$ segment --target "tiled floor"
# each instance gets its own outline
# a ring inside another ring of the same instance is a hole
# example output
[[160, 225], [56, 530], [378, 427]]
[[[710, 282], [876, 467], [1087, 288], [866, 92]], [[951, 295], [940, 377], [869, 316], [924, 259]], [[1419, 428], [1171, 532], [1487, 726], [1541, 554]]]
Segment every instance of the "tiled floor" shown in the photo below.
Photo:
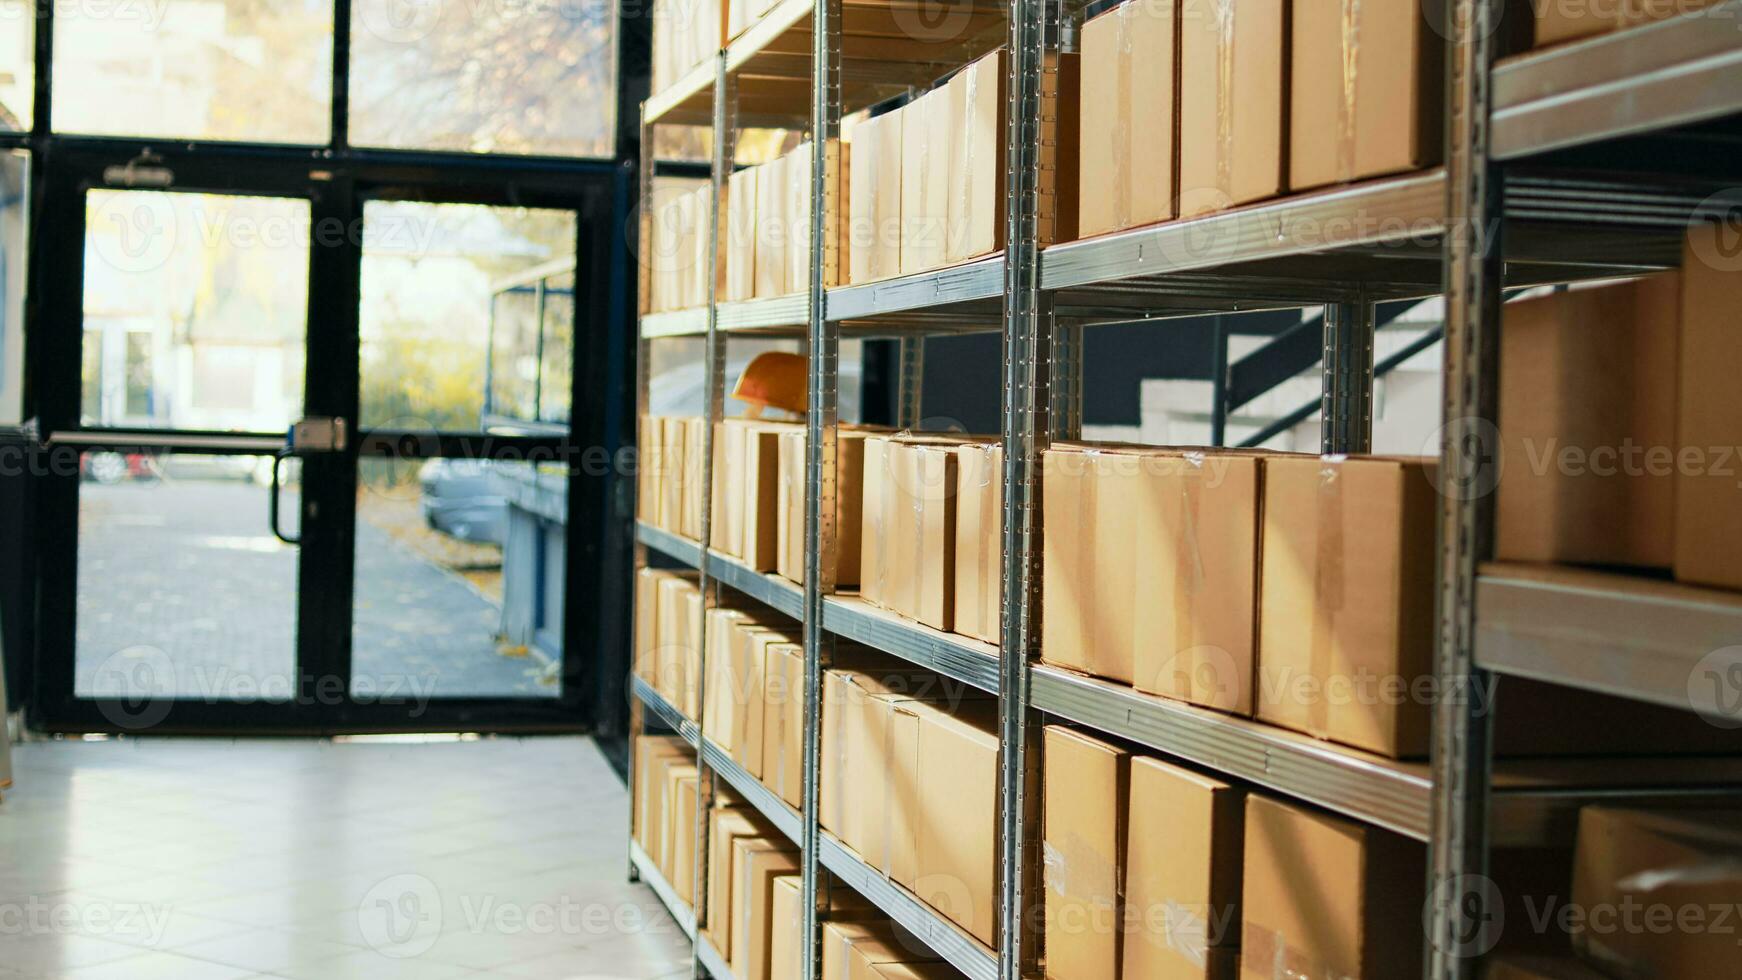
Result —
[[623, 787], [591, 742], [576, 737], [424, 743], [157, 739], [37, 742], [14, 747], [16, 785], [0, 805], [0, 976], [202, 980], [271, 976], [302, 980], [478, 977], [652, 980], [688, 972], [688, 943], [646, 886], [626, 882], [626, 803]]

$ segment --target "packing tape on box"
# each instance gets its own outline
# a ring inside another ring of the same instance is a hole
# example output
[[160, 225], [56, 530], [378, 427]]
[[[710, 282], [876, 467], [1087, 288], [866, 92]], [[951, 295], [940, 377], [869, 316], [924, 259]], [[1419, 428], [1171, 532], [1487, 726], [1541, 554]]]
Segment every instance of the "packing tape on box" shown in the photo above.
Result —
[[1206, 967], [1212, 942], [1212, 928], [1209, 922], [1193, 908], [1170, 900], [1163, 903], [1160, 909], [1161, 916], [1160, 929], [1150, 929], [1147, 910], [1138, 910], [1143, 914], [1140, 932], [1145, 942], [1156, 948], [1174, 953], [1201, 971]]
[[[963, 160], [976, 161], [976, 152], [983, 152], [983, 148], [976, 146], [978, 126], [974, 125], [973, 110], [977, 105], [979, 72], [971, 65], [964, 69], [965, 81], [965, 103], [957, 123], [962, 142], [959, 148]], [[964, 220], [949, 228], [946, 246], [946, 259], [951, 259], [967, 250], [968, 222]], [[964, 166], [961, 171], [967, 184], [971, 186], [975, 175]], [[958, 192], [957, 188], [951, 188], [952, 195]], [[959, 191], [965, 194], [967, 185]]]
[[1117, 908], [1122, 897], [1117, 872], [1118, 854], [1103, 854], [1077, 832], [1068, 830], [1060, 837], [1048, 836], [1043, 842], [1042, 851], [1044, 884], [1049, 893], [1083, 903]]
[[1243, 977], [1263, 977], [1269, 980], [1302, 980], [1308, 978], [1343, 976], [1329, 964], [1317, 961], [1311, 954], [1297, 947], [1290, 946], [1283, 934], [1247, 919], [1242, 926], [1241, 964]]
[[[1094, 597], [1100, 595], [1097, 579], [1097, 553], [1101, 550], [1098, 529], [1098, 478], [1103, 475], [1101, 463], [1110, 460], [1100, 451], [1090, 448], [1083, 451], [1085, 473], [1079, 483], [1078, 518], [1077, 530], [1081, 538], [1075, 549], [1078, 561], [1075, 571], [1078, 596]], [[1085, 662], [1092, 667], [1097, 663], [1096, 651], [1092, 648], [1083, 652]]]
[[1115, 59], [1116, 95], [1111, 132], [1113, 173], [1111, 187], [1114, 229], [1123, 229], [1130, 225], [1132, 180], [1129, 159], [1132, 148], [1131, 122], [1133, 89], [1132, 70], [1134, 39], [1130, 24], [1131, 15], [1138, 8], [1138, 3], [1127, 3], [1111, 12], [1115, 28]]
[[1356, 106], [1361, 0], [1340, 0], [1341, 16], [1341, 88], [1338, 108], [1337, 157], [1337, 174], [1340, 181], [1354, 180], [1356, 169]]
[[1233, 132], [1235, 57], [1235, 15], [1234, 0], [1213, 0], [1218, 34], [1217, 57], [1217, 119], [1218, 133], [1217, 172], [1218, 188], [1222, 193], [1231, 196], [1233, 192], [1232, 163], [1234, 148]]
[[1170, 464], [1179, 470], [1181, 493], [1181, 523], [1175, 539], [1172, 600], [1173, 632], [1173, 676], [1170, 680], [1174, 696], [1189, 698], [1193, 691], [1195, 676], [1195, 635], [1197, 598], [1202, 592], [1205, 577], [1199, 532], [1205, 456], [1202, 452], [1187, 452]]
[[1313, 606], [1309, 667], [1310, 675], [1317, 683], [1318, 691], [1310, 706], [1311, 725], [1315, 733], [1323, 733], [1328, 725], [1330, 698], [1327, 691], [1334, 659], [1336, 620], [1346, 601], [1344, 593], [1344, 502], [1340, 478], [1342, 457], [1325, 460], [1320, 470], [1316, 506], [1317, 546], [1315, 556]]

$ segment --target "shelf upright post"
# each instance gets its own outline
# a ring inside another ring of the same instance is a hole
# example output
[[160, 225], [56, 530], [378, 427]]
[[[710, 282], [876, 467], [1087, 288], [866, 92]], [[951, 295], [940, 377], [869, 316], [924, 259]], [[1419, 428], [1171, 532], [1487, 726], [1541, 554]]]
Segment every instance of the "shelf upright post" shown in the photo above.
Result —
[[922, 408], [924, 357], [924, 335], [908, 335], [900, 338], [897, 343], [899, 366], [897, 398], [896, 429], [910, 429], [917, 425], [922, 417]]
[[1040, 459], [1055, 425], [1048, 396], [1056, 326], [1051, 294], [1039, 290], [1040, 251], [1056, 234], [1058, 99], [1062, 0], [1012, 0], [1009, 26], [1006, 122], [1005, 257], [1001, 434], [1003, 451], [1002, 608], [999, 689], [1000, 777], [999, 980], [1018, 980], [1038, 974], [1042, 950], [1040, 923], [1029, 907], [1041, 896], [1039, 869], [1041, 779], [1038, 714], [1031, 708], [1029, 666], [1038, 643], [1041, 552], [1041, 508]]
[[1081, 322], [1072, 320], [1059, 321], [1055, 319], [1048, 372], [1050, 387], [1048, 402], [1049, 416], [1049, 439], [1053, 441], [1080, 439], [1083, 421], [1084, 326]]
[[1444, 416], [1441, 433], [1438, 632], [1436, 650], [1439, 697], [1435, 705], [1432, 753], [1433, 791], [1426, 975], [1437, 980], [1468, 980], [1494, 935], [1497, 894], [1487, 876], [1491, 722], [1486, 699], [1472, 696], [1488, 682], [1474, 662], [1476, 571], [1492, 546], [1493, 492], [1498, 478], [1498, 435], [1495, 420], [1499, 313], [1502, 300], [1502, 183], [1489, 158], [1491, 71], [1503, 0], [1457, 0], [1444, 6], [1451, 18], [1443, 34], [1448, 38], [1447, 199], [1444, 264], [1445, 318]]
[[[716, 53], [713, 117], [713, 149], [711, 169], [711, 196], [705, 278], [707, 284], [706, 389], [702, 458], [702, 481], [697, 493], [701, 503], [699, 563], [700, 585], [704, 601], [695, 634], [703, 652], [707, 649], [707, 609], [718, 604], [719, 584], [711, 578], [709, 557], [713, 517], [714, 446], [716, 423], [724, 417], [727, 337], [718, 326], [718, 306], [723, 270], [720, 261], [728, 178], [735, 161], [737, 102], [734, 76], [727, 70], [724, 51]], [[716, 779], [706, 766], [705, 735], [698, 735], [698, 794], [692, 907], [698, 929], [706, 922], [710, 849], [708, 835]], [[708, 672], [704, 654], [698, 658], [705, 666], [694, 680], [698, 691], [696, 721], [699, 733], [705, 721]], [[694, 975], [700, 980], [709, 977], [697, 942], [695, 946]]]
[[[651, 248], [654, 160], [654, 126], [646, 121], [643, 103], [640, 146], [642, 150], [638, 165], [639, 198], [636, 246], [640, 263], [637, 285], [636, 427], [638, 431], [649, 409], [650, 398], [651, 344], [640, 332], [639, 316], [647, 313], [651, 305]], [[635, 782], [638, 771], [638, 739], [645, 731], [646, 708], [638, 697], [629, 698], [626, 786], [630, 809], [630, 840], [642, 829], [636, 825]], [[637, 533], [633, 546], [631, 596], [632, 608], [639, 608], [640, 570], [648, 564], [648, 548]], [[632, 528], [639, 520], [640, 484], [649, 461], [640, 458], [639, 447], [644, 442], [637, 440], [635, 492], [631, 494]], [[627, 858], [629, 881], [638, 881], [641, 874], [631, 858]], [[640, 666], [634, 662], [637, 638], [632, 635], [631, 672]]]
[[803, 616], [804, 670], [801, 864], [803, 980], [817, 980], [821, 975], [821, 923], [828, 899], [821, 886], [819, 807], [820, 750], [823, 673], [832, 659], [833, 642], [823, 628], [823, 602], [835, 589], [838, 532], [836, 526], [838, 427], [839, 323], [827, 318], [826, 289], [837, 280], [839, 137], [841, 116], [842, 0], [816, 0], [813, 8], [810, 182], [807, 360], [805, 571]]
[[1325, 453], [1361, 453], [1371, 450], [1372, 426], [1371, 408], [1374, 379], [1374, 341], [1375, 307], [1363, 288], [1357, 287], [1356, 296], [1349, 300], [1325, 305], [1323, 320], [1324, 347], [1322, 364], [1321, 451]]

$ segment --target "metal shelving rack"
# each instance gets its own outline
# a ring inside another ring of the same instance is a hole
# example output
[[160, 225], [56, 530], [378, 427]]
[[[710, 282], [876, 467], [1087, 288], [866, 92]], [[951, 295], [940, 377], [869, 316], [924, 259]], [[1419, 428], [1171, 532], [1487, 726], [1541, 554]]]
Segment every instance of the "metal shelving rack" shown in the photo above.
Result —
[[[1711, 173], [1643, 176], [1618, 163], [1618, 145], [1742, 112], [1742, 36], [1691, 17], [1495, 62], [1501, 0], [1459, 0], [1447, 6], [1448, 70], [1446, 163], [1440, 167], [1077, 242], [1052, 244], [1049, 160], [1060, 54], [1073, 46], [1086, 6], [1078, 0], [1012, 0], [1004, 10], [1009, 61], [1004, 251], [959, 266], [863, 285], [831, 286], [839, 263], [830, 229], [835, 152], [812, 153], [809, 292], [642, 317], [640, 408], [646, 410], [648, 344], [661, 337], [706, 337], [709, 420], [720, 417], [728, 336], [799, 336], [809, 353], [806, 584], [802, 589], [646, 525], [637, 527], [638, 559], [655, 552], [700, 571], [705, 591], [731, 587], [802, 620], [806, 650], [805, 807], [796, 812], [753, 780], [644, 684], [636, 684], [635, 731], [650, 713], [691, 739], [706, 773], [725, 780], [802, 848], [809, 978], [816, 977], [823, 869], [869, 898], [971, 978], [1013, 980], [1039, 975], [1040, 939], [1025, 911], [1039, 901], [1039, 726], [1044, 716], [1065, 719], [1426, 842], [1433, 904], [1423, 976], [1461, 980], [1477, 975], [1470, 937], [1480, 933], [1488, 849], [1566, 840], [1580, 805], [1602, 799], [1742, 792], [1742, 766], [1701, 762], [1668, 765], [1627, 785], [1590, 760], [1493, 765], [1486, 719], [1454, 695], [1437, 704], [1431, 762], [1400, 763], [1039, 665], [1040, 454], [1051, 441], [1081, 434], [1083, 329], [1105, 323], [1282, 308], [1325, 307], [1322, 448], [1333, 453], [1370, 448], [1375, 303], [1443, 294], [1447, 308], [1438, 672], [1445, 690], [1494, 670], [1685, 707], [1686, 668], [1705, 650], [1742, 640], [1742, 599], [1718, 593], [1638, 594], [1595, 580], [1544, 579], [1485, 562], [1491, 549], [1492, 446], [1497, 322], [1503, 288], [1636, 273], [1675, 265], [1687, 221], [1725, 213], [1735, 201], [1712, 197]], [[900, 423], [917, 421], [924, 335], [1002, 330], [1003, 614], [999, 647], [907, 623], [835, 590], [822, 557], [832, 552], [839, 343], [843, 335], [900, 338]], [[988, 950], [868, 867], [816, 824], [820, 683], [838, 638], [868, 644], [1000, 696], [1000, 949]], [[738, 125], [808, 127], [814, 146], [833, 147], [843, 113], [944, 75], [978, 50], [890, 65], [854, 49], [842, 19], [849, 0], [783, 0], [772, 15], [644, 107], [644, 128], [668, 122], [714, 125], [712, 258], [718, 254], [724, 182]], [[712, 426], [706, 428], [702, 500], [710, 499]], [[724, 976], [716, 958], [698, 944], [697, 973]], [[1742, 16], [1742, 0], [1723, 0], [1709, 16]], [[698, 848], [698, 883], [706, 876], [706, 846]], [[644, 202], [654, 169], [643, 164]], [[1590, 622], [1613, 625], [1594, 640]]]

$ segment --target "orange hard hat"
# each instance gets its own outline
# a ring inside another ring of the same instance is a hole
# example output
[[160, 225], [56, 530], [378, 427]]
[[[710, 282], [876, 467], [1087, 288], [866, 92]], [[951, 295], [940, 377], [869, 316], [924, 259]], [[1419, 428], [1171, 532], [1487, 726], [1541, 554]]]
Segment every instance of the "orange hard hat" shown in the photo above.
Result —
[[756, 415], [765, 407], [780, 409], [800, 415], [807, 411], [807, 359], [801, 355], [776, 351], [761, 353], [751, 360], [739, 378], [732, 396], [752, 407], [751, 414]]

